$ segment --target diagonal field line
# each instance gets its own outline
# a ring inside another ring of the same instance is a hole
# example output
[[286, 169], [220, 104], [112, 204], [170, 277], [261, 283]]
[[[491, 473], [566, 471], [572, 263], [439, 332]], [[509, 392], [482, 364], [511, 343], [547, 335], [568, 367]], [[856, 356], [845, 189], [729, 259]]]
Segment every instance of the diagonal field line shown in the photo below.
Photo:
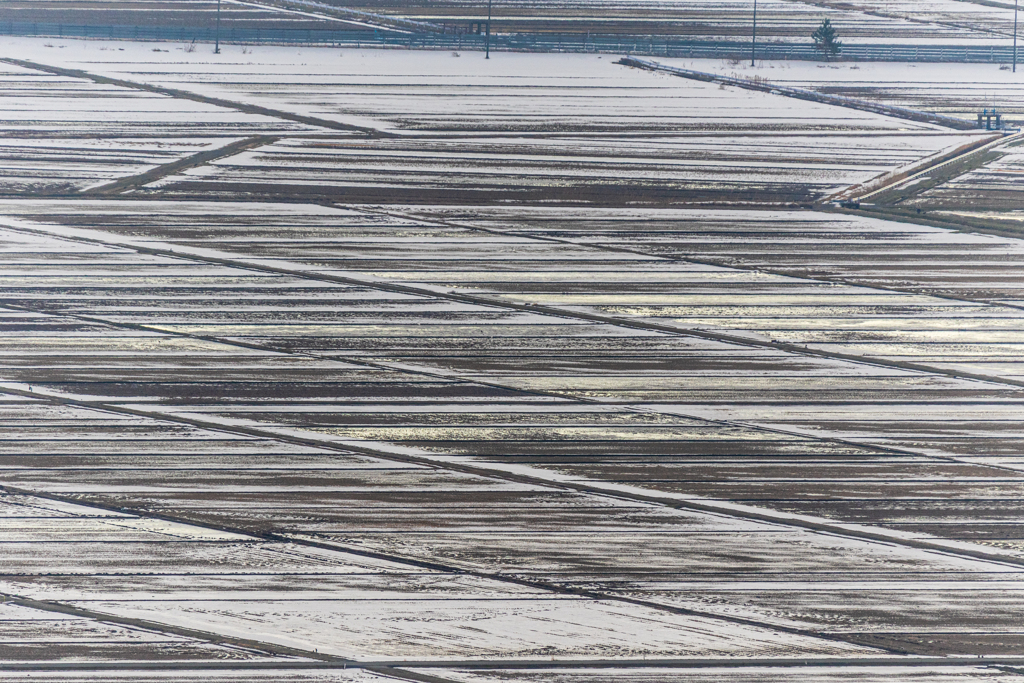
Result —
[[[309, 662], [280, 661], [258, 662], [235, 661], [229, 662], [137, 662], [111, 663], [85, 662], [0, 662], [0, 671], [76, 671], [173, 670], [177, 671], [254, 670], [318, 670], [361, 669], [396, 675], [395, 668], [488, 671], [569, 671], [582, 669], [631, 670], [656, 669], [740, 669], [759, 668], [782, 669], [805, 668], [884, 668], [907, 669], [906, 674], [920, 676], [919, 668], [964, 669], [964, 673], [981, 668], [1024, 665], [1024, 657], [989, 655], [976, 658], [954, 658], [931, 656], [893, 658], [876, 657], [738, 658], [614, 659], [596, 659], [550, 660], [538, 659], [400, 660], [336, 662], [317, 661]], [[432, 680], [428, 678], [411, 678], [411, 680]]]
[[[295, 429], [276, 429], [260, 424], [246, 425], [208, 415], [193, 417], [114, 402], [80, 400], [24, 390], [26, 384], [0, 383], [2, 389], [28, 397], [48, 399], [121, 413], [186, 423], [206, 429], [234, 432], [275, 439], [294, 439], [294, 443], [356, 451], [377, 457], [461, 471], [472, 474], [546, 486], [555, 485], [588, 493], [804, 528], [809, 530], [868, 541], [895, 544], [967, 558], [1024, 566], [1024, 559], [968, 544], [924, 541], [893, 531], [862, 525], [838, 523], [810, 516], [797, 515], [710, 499], [680, 496], [592, 480], [582, 483], [562, 478], [552, 472], [493, 462], [476, 461], [470, 466], [461, 458], [452, 458], [352, 440], [341, 443]], [[546, 312], [547, 308], [498, 302], [482, 297], [447, 294], [420, 288], [249, 263], [243, 260], [195, 254], [177, 245], [182, 251], [135, 244], [133, 240], [104, 240], [80, 236], [83, 230], [59, 231], [11, 226], [11, 230], [132, 249], [138, 252], [230, 266], [252, 271], [274, 273], [430, 297], [440, 297], [482, 305], [534, 312]], [[73, 318], [106, 325], [289, 355], [329, 360], [342, 360], [356, 364], [435, 378], [452, 379], [534, 395], [554, 396], [570, 402], [604, 405], [608, 403], [529, 390], [441, 373], [434, 373], [363, 360], [286, 351], [272, 346], [166, 330], [157, 326], [109, 321], [104, 318], [69, 314]], [[832, 438], [820, 437], [728, 420], [714, 420], [666, 411], [667, 415], [803, 438], [812, 442], [845, 444], [891, 454], [923, 456], [917, 452]], [[550, 315], [621, 325], [621, 320], [552, 309]], [[735, 342], [746, 346], [778, 348], [778, 344], [753, 344], [738, 338]], [[27, 310], [58, 318], [54, 313], [9, 305], [10, 310]], [[665, 326], [654, 326], [672, 334], [690, 336], [687, 332]], [[628, 410], [651, 412], [650, 408], [623, 406]], [[953, 458], [922, 456], [934, 460], [957, 461]], [[712, 339], [722, 342], [722, 335], [706, 335]]]
[[81, 195], [86, 196], [97, 195], [102, 196], [113, 195], [131, 190], [183, 171], [193, 168], [254, 148], [272, 144], [280, 140], [282, 136], [254, 136], [232, 142], [219, 148], [203, 151], [169, 163], [158, 166], [142, 173], [122, 178], [81, 191]]
[[158, 94], [174, 98], [189, 100], [228, 109], [306, 124], [312, 126], [363, 134], [374, 138], [395, 136], [393, 134], [367, 127], [341, 123], [333, 120], [293, 113], [252, 104], [246, 104], [220, 98], [206, 96], [183, 90], [96, 75], [82, 70], [51, 66], [31, 61], [9, 58], [0, 58], [0, 63], [6, 63], [25, 68], [71, 78], [90, 80], [96, 83]]
[[[105, 194], [114, 193], [133, 186], [146, 183], [173, 172], [189, 167], [202, 164], [214, 159], [229, 155], [246, 148], [264, 143], [264, 141], [258, 138], [252, 138], [232, 144], [239, 147], [232, 149], [223, 148], [199, 154], [180, 161], [165, 165], [146, 173], [109, 184], [93, 190], [94, 193]], [[562, 317], [580, 317], [573, 314], [567, 316], [565, 311], [555, 308], [530, 307], [528, 310], [534, 313], [541, 313], [549, 315], [556, 315]], [[138, 411], [132, 410], [131, 414], [148, 414], [149, 416], [164, 420], [184, 422], [180, 417], [167, 415], [158, 411]], [[82, 404], [101, 409], [113, 411], [118, 411], [122, 408], [113, 404], [98, 402], [82, 402]], [[495, 302], [484, 297], [474, 298], [473, 303], [484, 305], [503, 307], [510, 307], [502, 302]], [[401, 661], [392, 663], [364, 664], [365, 668], [371, 668], [376, 666], [383, 667], [402, 666]], [[621, 326], [622, 322], [611, 318], [602, 320], [600, 316], [595, 316], [595, 322], [601, 322], [609, 324], [617, 324]], [[440, 295], [438, 292], [415, 289], [420, 295], [436, 297]], [[146, 326], [138, 326], [138, 329], [146, 329], [166, 334], [176, 334], [157, 328], [153, 328]], [[354, 283], [369, 287], [382, 288], [382, 285], [355, 280]], [[208, 424], [207, 428], [215, 428], [227, 431], [232, 431], [232, 429], [223, 425], [216, 425]], [[181, 252], [169, 251], [163, 254], [179, 258], [183, 257]], [[487, 468], [481, 468], [477, 471], [488, 474], [486, 476], [494, 476], [495, 473]], [[586, 595], [586, 597], [594, 597], [598, 599], [612, 599], [601, 594]], [[596, 665], [601, 666], [607, 666], [610, 662], [607, 660], [595, 660]], [[688, 334], [673, 328], [669, 328], [664, 331], [676, 334]], [[609, 495], [608, 491], [592, 490], [588, 492], [600, 495]], [[240, 267], [244, 267], [248, 269], [253, 269], [252, 264], [246, 264], [243, 262], [240, 264], [231, 264]], [[169, 89], [158, 89], [154, 91], [166, 91], [162, 94], [168, 94], [172, 96], [177, 96]], [[288, 272], [288, 274], [298, 277], [310, 277], [310, 274], [304, 274]], [[218, 341], [221, 343], [230, 344], [234, 342], [222, 340], [211, 336], [209, 339]], [[118, 324], [98, 318], [94, 320], [110, 325], [116, 325]], [[745, 623], [751, 623], [764, 627], [765, 625], [752, 620], [741, 620]], [[219, 104], [218, 100], [213, 102], [213, 98], [204, 98], [200, 101]], [[37, 394], [31, 394], [37, 397], [42, 397], [47, 398], [52, 401], [56, 400], [54, 397]], [[271, 432], [267, 433], [268, 438], [280, 438], [280, 435], [275, 435]], [[822, 634], [807, 632], [807, 633], [821, 639]], [[777, 626], [769, 625], [765, 627], [774, 630], [780, 630]], [[293, 654], [301, 654], [304, 656], [310, 656], [303, 651], [297, 651]], [[740, 340], [740, 344], [751, 345], [748, 340]], [[281, 537], [295, 543], [296, 539], [288, 537]], [[340, 662], [342, 666], [348, 666], [350, 662], [345, 661]], [[205, 154], [213, 155], [208, 158], [197, 158]], [[380, 457], [389, 457], [388, 454], [376, 453]], [[724, 513], [720, 509], [715, 511], [719, 514], [734, 514], [732, 513]], [[465, 666], [474, 666], [474, 662], [466, 662]], [[256, 644], [256, 646], [265, 649], [264, 644]], [[697, 612], [695, 613], [704, 616], [718, 616], [716, 615], [707, 615]], [[891, 665], [895, 660], [887, 660], [887, 664]], [[141, 87], [137, 84], [128, 84], [132, 87]], [[330, 666], [337, 667], [338, 663], [331, 663]], [[638, 604], [647, 604], [641, 601], [634, 601]], [[38, 495], [33, 492], [25, 492], [31, 495]], [[629, 499], [635, 499], [631, 496], [622, 496]], [[187, 523], [192, 523], [187, 520], [177, 520]], [[519, 662], [518, 666], [525, 666], [527, 665]], [[118, 85], [123, 84], [107, 79]], [[444, 298], [453, 298], [449, 296], [441, 295]], [[436, 467], [438, 461], [432, 461]], [[550, 486], [553, 482], [544, 482]], [[886, 542], [892, 542], [892, 539], [886, 539]], [[232, 103], [228, 103], [220, 106], [227, 106]], [[81, 505], [81, 501], [73, 501]], [[614, 495], [618, 496], [622, 493], [615, 493]], [[493, 667], [493, 662], [487, 665]], [[943, 552], [950, 552], [946, 548]], [[794, 629], [793, 632], [799, 632], [799, 630]], [[371, 448], [366, 450], [373, 452]], [[544, 665], [550, 665], [546, 661]], [[192, 97], [189, 99], [196, 99], [196, 97]], [[147, 86], [142, 89], [149, 89]], [[701, 335], [690, 335], [693, 336], [703, 336]], [[212, 634], [207, 634], [207, 638], [211, 635]], [[828, 660], [834, 662], [838, 660]], [[516, 666], [515, 661], [512, 666]], [[133, 514], [139, 514], [137, 511]], [[397, 672], [388, 672], [393, 674]], [[92, 77], [87, 75], [84, 77]], [[800, 660], [806, 662], [806, 660]]]
[[[117, 238], [99, 231], [73, 228], [50, 229], [44, 224], [17, 221], [7, 218], [2, 227], [12, 231], [105, 246], [131, 249], [141, 254], [160, 256], [266, 274], [283, 275], [296, 278], [372, 289], [389, 292], [574, 320], [726, 343], [740, 347], [769, 349], [799, 356], [808, 356], [853, 363], [866, 366], [915, 371], [923, 374], [1020, 387], [1024, 387], [1024, 381], [949, 371], [919, 364], [823, 351], [781, 342], [765, 342], [745, 337], [563, 309], [553, 306], [522, 304], [484, 296], [462, 294], [435, 287], [400, 284], [369, 278], [326, 274], [297, 264], [273, 265], [253, 261], [238, 255], [166, 243], [160, 246], [127, 238]], [[475, 384], [582, 403], [608, 405], [602, 401], [552, 392], [519, 388], [478, 378], [464, 378], [456, 374], [414, 368], [404, 363], [386, 363], [346, 357], [345, 362], [445, 379], [458, 379]], [[111, 321], [104, 318], [77, 314], [62, 314], [90, 322], [215, 342], [227, 345], [328, 360], [342, 358], [337, 356], [323, 357], [311, 352], [299, 353], [267, 345], [206, 335], [191, 334], [152, 325]], [[837, 443], [902, 455], [924, 455], [913, 451], [838, 438], [804, 434], [757, 424], [756, 429], [766, 432], [806, 438], [826, 443]], [[693, 419], [750, 427], [748, 423], [715, 420], [697, 416], [684, 416]], [[6, 305], [13, 310], [28, 310], [52, 315], [32, 308]], [[925, 456], [933, 459], [955, 461], [954, 457]], [[644, 407], [640, 409], [649, 413], [654, 409]]]
[[688, 79], [725, 85], [834, 106], [843, 107], [890, 117], [945, 127], [950, 129], [975, 131], [975, 127], [970, 121], [954, 117], [848, 97], [822, 93], [815, 91], [779, 84], [768, 81], [758, 81], [698, 71], [666, 65], [653, 60], [634, 57], [624, 57], [615, 63], [624, 66], [665, 73]]
[[[40, 224], [30, 228], [21, 223], [16, 226], [9, 221], [3, 226], [12, 231], [133, 250], [138, 253], [235, 268], [242, 270], [366, 288], [427, 298], [436, 298], [489, 307], [585, 321], [601, 324], [660, 332], [674, 336], [701, 338], [729, 343], [746, 348], [768, 348], [779, 350], [782, 344], [759, 342], [723, 334], [696, 332], [658, 324], [635, 324], [618, 318], [588, 314], [550, 307], [519, 304], [478, 296], [461, 295], [437, 289], [394, 284], [370, 279], [329, 275], [297, 267], [270, 266], [251, 262], [232, 255], [199, 254], [187, 247], [181, 248], [143, 246], [130, 239], [115, 239], [110, 236], [86, 237], [81, 229], [50, 231]], [[159, 326], [110, 320], [102, 317], [68, 313], [58, 314], [24, 305], [4, 304], [9, 310], [28, 311], [49, 316], [61, 315], [91, 323], [216, 343], [224, 345], [323, 360], [339, 360], [367, 367], [446, 380], [453, 380], [525, 394], [591, 405], [611, 405], [604, 401], [537, 389], [526, 389], [476, 377], [466, 378], [458, 374], [413, 367], [408, 363], [375, 361], [357, 357], [324, 356], [311, 352], [298, 352], [271, 345], [179, 331]], [[623, 409], [646, 413], [659, 413], [717, 424], [739, 426], [767, 433], [798, 437], [822, 443], [842, 444], [889, 454], [921, 456], [940, 461], [958, 461], [954, 457], [927, 455], [904, 449], [859, 442], [843, 438], [814, 435], [733, 420], [724, 420], [626, 405]], [[797, 355], [818, 355], [800, 347], [795, 347]], [[866, 365], [880, 365], [854, 356], [852, 361]], [[825, 358], [834, 358], [837, 354], [824, 353]]]

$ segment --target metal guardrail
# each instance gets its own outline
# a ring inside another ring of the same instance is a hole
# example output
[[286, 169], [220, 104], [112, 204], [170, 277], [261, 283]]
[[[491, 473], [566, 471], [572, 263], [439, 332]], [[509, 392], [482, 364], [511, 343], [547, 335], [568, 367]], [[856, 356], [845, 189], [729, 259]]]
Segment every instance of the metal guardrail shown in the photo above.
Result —
[[[543, 52], [586, 52], [684, 58], [750, 58], [750, 43], [743, 41], [697, 41], [685, 38], [581, 34], [512, 34], [491, 36], [491, 50]], [[221, 29], [220, 42], [247, 44], [308, 44], [359, 47], [390, 47], [459, 50], [483, 50], [485, 37], [477, 34], [400, 33], [387, 31], [232, 27]], [[156, 41], [214, 42], [215, 29], [165, 26], [91, 25], [35, 22], [0, 21], [0, 35]], [[860, 45], [845, 45], [840, 59], [860, 61], [889, 61], [1007, 63], [1012, 62], [1013, 50], [1009, 45]], [[821, 54], [809, 43], [764, 42], [757, 45], [757, 58], [764, 59], [822, 60]]]

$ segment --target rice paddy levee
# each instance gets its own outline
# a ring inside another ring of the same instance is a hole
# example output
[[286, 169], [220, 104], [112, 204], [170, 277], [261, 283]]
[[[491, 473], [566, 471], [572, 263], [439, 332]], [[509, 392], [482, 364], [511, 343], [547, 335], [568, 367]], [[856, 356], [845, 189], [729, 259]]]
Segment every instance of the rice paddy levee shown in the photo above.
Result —
[[626, 66], [655, 71], [659, 71], [686, 78], [764, 92], [809, 101], [855, 109], [920, 123], [929, 123], [957, 130], [973, 130], [977, 126], [972, 122], [944, 115], [847, 97], [786, 86], [762, 80], [745, 79], [698, 71], [662, 64], [658, 62], [634, 57], [624, 57], [616, 63]]

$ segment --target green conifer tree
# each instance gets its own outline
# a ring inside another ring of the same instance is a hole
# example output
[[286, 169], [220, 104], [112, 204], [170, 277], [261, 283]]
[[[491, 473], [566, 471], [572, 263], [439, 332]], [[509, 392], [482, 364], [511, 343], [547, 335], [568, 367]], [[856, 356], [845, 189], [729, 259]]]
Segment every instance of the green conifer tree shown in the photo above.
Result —
[[815, 47], [824, 54], [827, 59], [831, 59], [839, 55], [842, 49], [842, 42], [838, 40], [838, 36], [836, 30], [831, 24], [830, 20], [826, 18], [811, 36], [815, 43]]

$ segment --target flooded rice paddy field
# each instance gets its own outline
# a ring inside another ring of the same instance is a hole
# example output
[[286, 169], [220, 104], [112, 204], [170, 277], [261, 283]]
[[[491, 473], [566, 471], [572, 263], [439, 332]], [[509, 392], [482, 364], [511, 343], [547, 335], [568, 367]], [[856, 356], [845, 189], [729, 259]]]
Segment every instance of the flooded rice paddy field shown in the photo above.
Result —
[[[1021, 317], [1018, 239], [793, 207], [983, 136], [628, 70], [592, 56], [465, 57], [271, 50], [261, 54], [137, 59], [145, 48], [98, 43], [57, 48], [21, 41], [2, 87], [18, 97], [84, 105], [41, 110], [37, 139], [56, 151], [69, 140], [105, 140], [114, 154], [76, 146], [78, 160], [12, 157], [29, 179], [0, 185], [0, 591], [0, 681], [42, 673], [42, 679], [235, 680], [625, 681], [640, 680], [1008, 680], [1024, 645], [1018, 617], [1024, 582]], [[145, 139], [169, 145], [193, 119], [210, 124], [193, 145], [135, 159], [133, 97], [147, 104]], [[655, 187], [664, 199], [636, 201], [631, 187]]]

